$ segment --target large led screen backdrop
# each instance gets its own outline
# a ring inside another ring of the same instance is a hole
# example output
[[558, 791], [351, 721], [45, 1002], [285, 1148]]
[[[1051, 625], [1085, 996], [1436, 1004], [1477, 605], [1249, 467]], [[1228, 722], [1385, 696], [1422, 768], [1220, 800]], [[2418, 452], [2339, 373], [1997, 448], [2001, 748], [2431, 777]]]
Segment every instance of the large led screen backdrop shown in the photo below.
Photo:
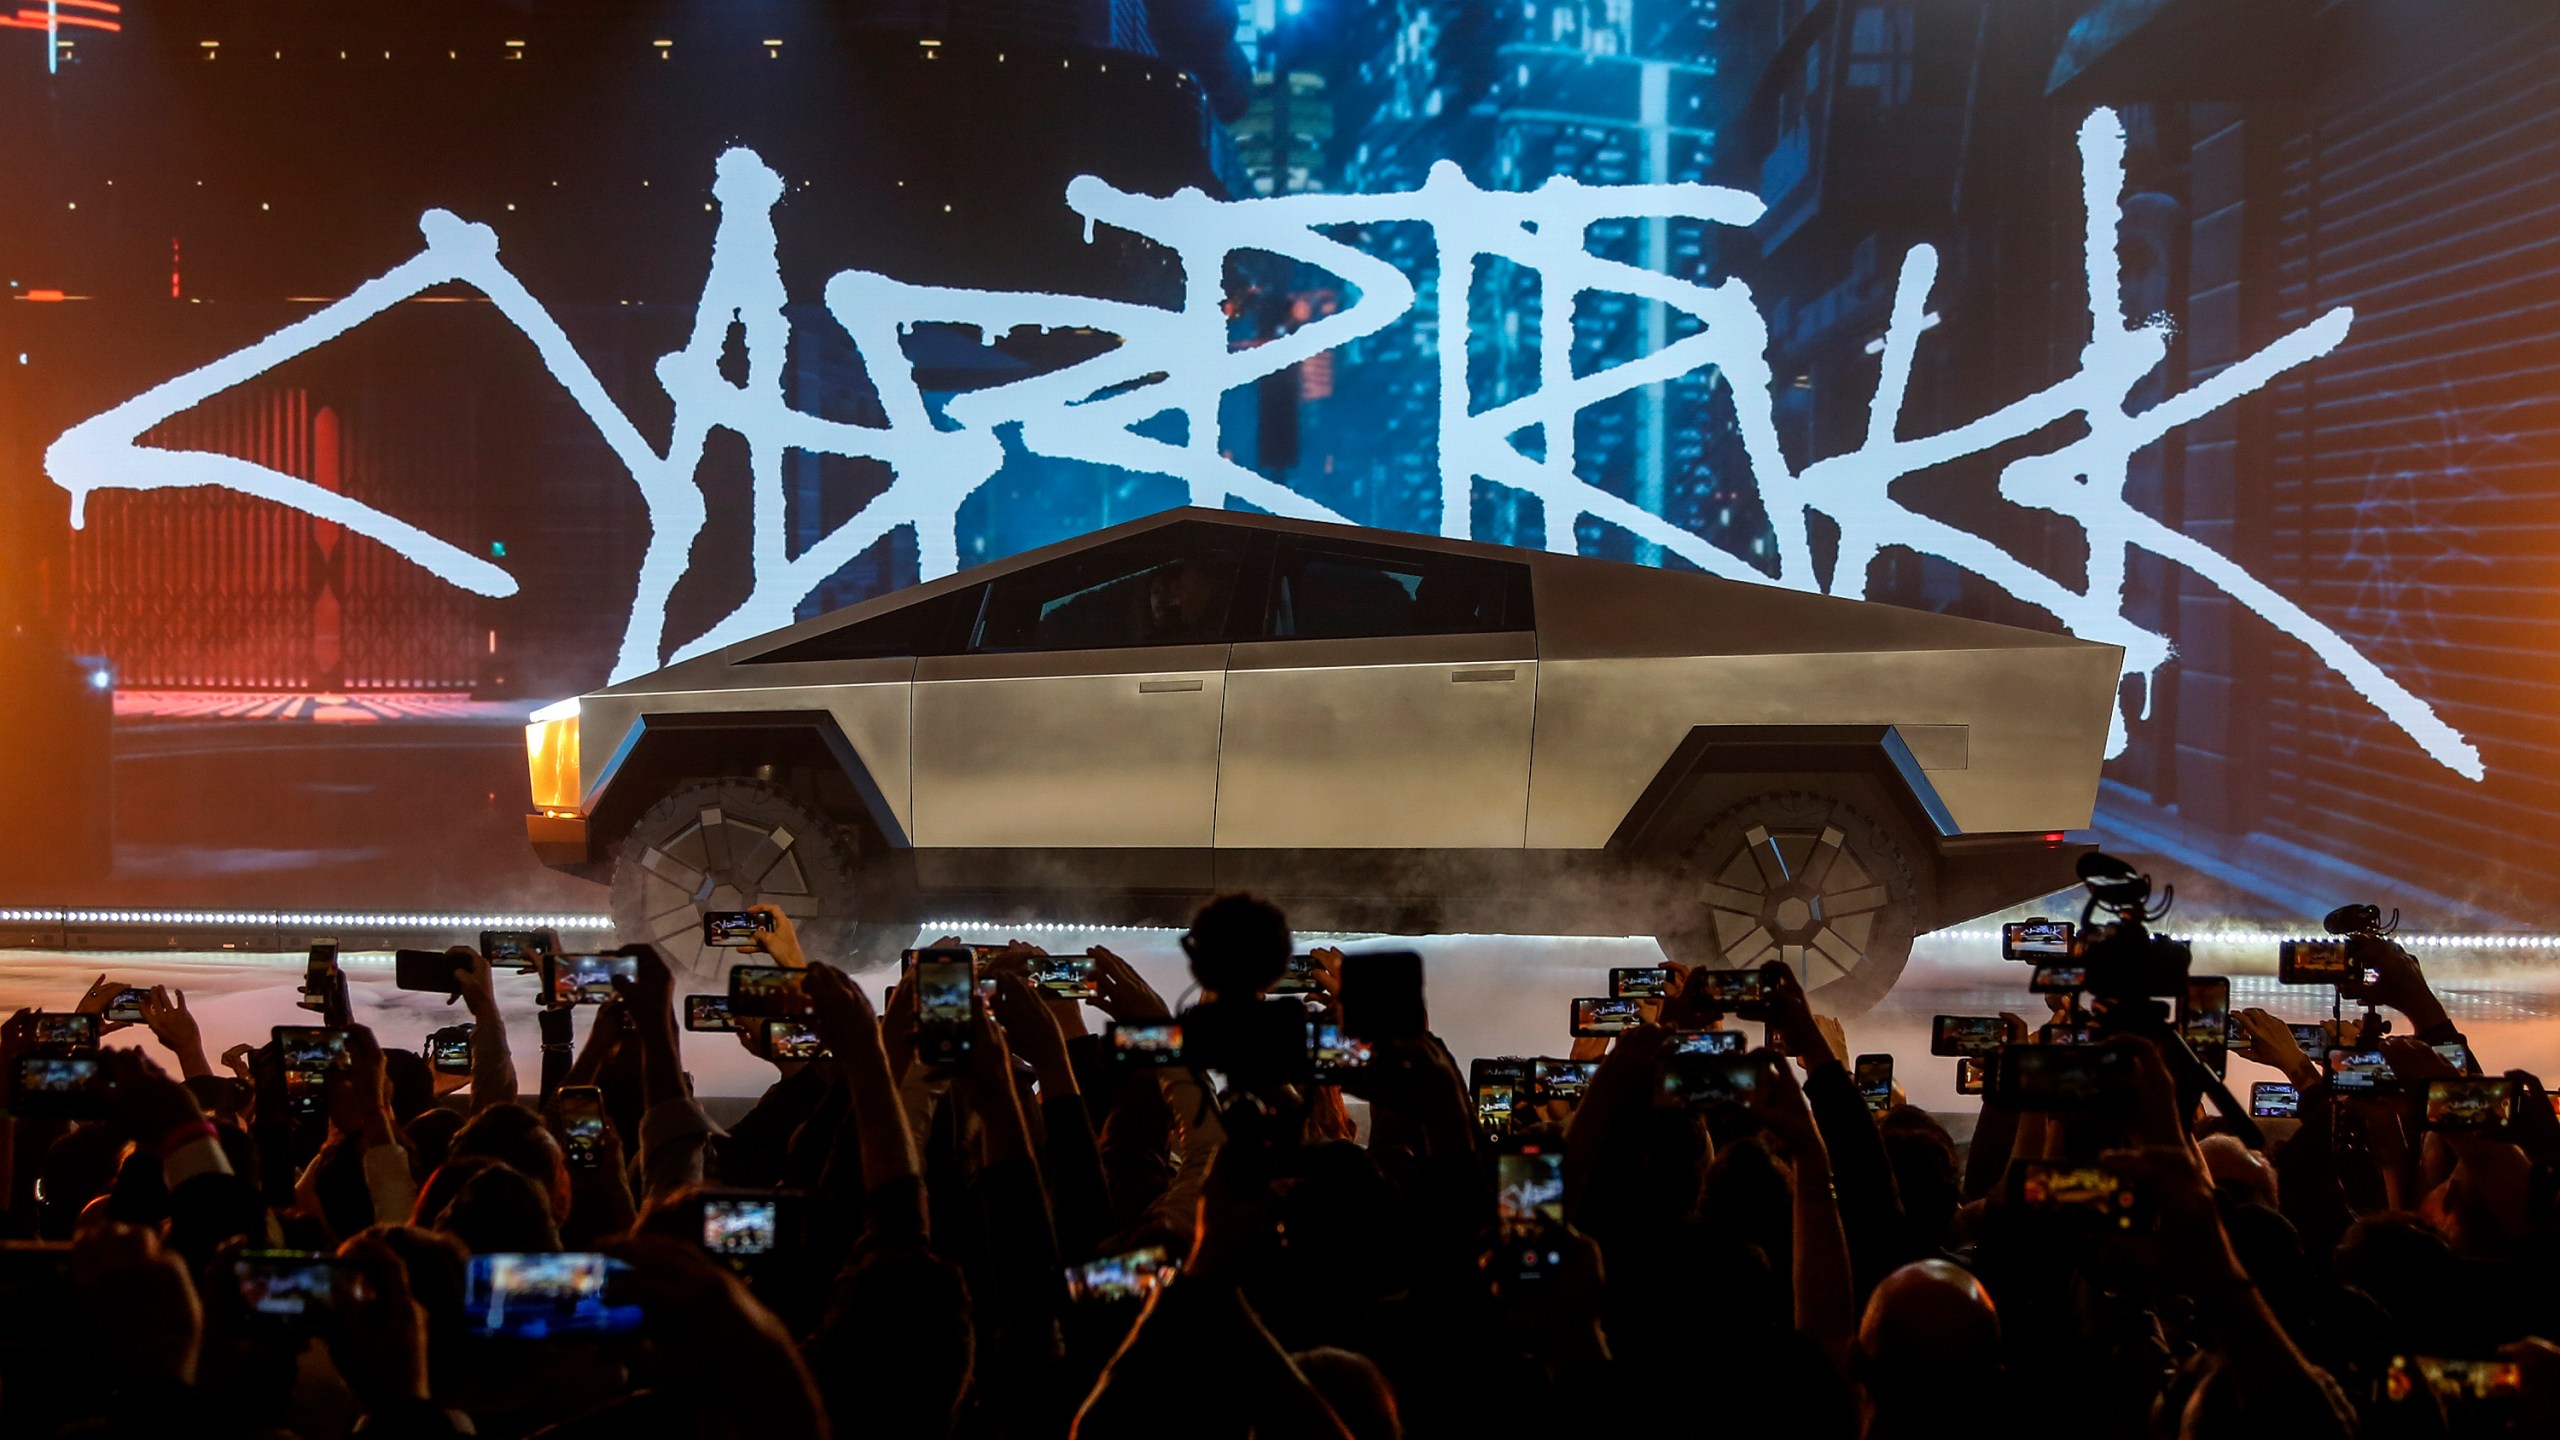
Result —
[[2215, 914], [2279, 922], [2371, 897], [2465, 930], [2549, 926], [2560, 863], [2554, 386], [2560, 351], [2560, 16], [2526, 0], [1907, 0], [978, 0], [974, 3], [127, 3], [21, 8], [0, 23], [0, 117], [13, 141], [0, 214], [0, 474], [5, 476], [15, 904], [597, 909], [601, 892], [538, 867], [523, 844], [520, 721], [533, 706], [885, 590], [1174, 504], [1236, 506], [1606, 556], [2074, 632], [2128, 652], [2098, 833], [2170, 871]]

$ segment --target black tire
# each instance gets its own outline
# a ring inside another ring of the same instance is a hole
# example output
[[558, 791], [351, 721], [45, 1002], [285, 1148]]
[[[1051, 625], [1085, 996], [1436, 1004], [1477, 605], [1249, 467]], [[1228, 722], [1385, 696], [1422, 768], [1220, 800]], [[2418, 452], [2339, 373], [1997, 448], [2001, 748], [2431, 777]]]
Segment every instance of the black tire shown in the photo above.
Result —
[[1710, 822], [1673, 879], [1678, 909], [1672, 933], [1661, 937], [1667, 953], [1684, 963], [1713, 968], [1756, 967], [1772, 959], [1785, 961], [1804, 985], [1816, 1011], [1840, 1017], [1863, 1013], [1889, 992], [1906, 965], [1919, 911], [1915, 880], [1904, 846], [1889, 826], [1835, 796], [1792, 790], [1761, 794], [1738, 803]]
[[886, 962], [914, 934], [914, 928], [865, 921], [860, 914], [859, 842], [853, 833], [778, 788], [754, 779], [689, 781], [647, 810], [624, 839], [613, 865], [611, 913], [623, 941], [653, 943], [676, 971], [724, 984], [727, 969], [743, 958], [736, 952], [702, 945], [701, 915], [770, 902], [792, 919], [806, 956], [860, 971]]

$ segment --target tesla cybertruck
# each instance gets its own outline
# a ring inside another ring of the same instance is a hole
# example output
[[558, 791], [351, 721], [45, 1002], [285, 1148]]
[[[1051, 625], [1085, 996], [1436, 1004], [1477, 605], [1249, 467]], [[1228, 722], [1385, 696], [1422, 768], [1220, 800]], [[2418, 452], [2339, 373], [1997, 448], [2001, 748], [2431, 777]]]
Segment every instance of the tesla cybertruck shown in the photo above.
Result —
[[1863, 1009], [1893, 985], [1915, 935], [2073, 885], [2067, 831], [2089, 824], [2118, 681], [2119, 649], [2019, 628], [1602, 560], [1245, 513], [1171, 510], [916, 586], [546, 708], [529, 727], [533, 844], [548, 863], [610, 883], [618, 929], [708, 974], [729, 958], [701, 947], [700, 914], [771, 901], [797, 920], [815, 955], [881, 964], [928, 919], [961, 917], [1000, 935], [1008, 921], [1179, 926], [1213, 893], [1246, 889], [1276, 900], [1304, 932], [1654, 935], [1675, 960], [1724, 968], [1783, 958], [1834, 1013]]

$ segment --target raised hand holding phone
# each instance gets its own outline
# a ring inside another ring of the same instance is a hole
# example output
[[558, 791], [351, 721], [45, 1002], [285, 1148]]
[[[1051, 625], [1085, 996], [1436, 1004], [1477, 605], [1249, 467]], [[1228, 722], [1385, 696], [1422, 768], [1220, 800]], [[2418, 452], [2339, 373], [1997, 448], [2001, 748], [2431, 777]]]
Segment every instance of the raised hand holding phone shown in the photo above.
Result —
[[1778, 960], [1762, 965], [1763, 993], [1769, 1031], [1808, 1073], [1828, 1063], [1846, 1063], [1846, 1044], [1833, 1039], [1839, 1028], [1835, 1020], [1827, 1032], [1820, 1018], [1811, 1012], [1806, 994], [1791, 969]]
[[2357, 934], [2346, 937], [2345, 948], [2352, 973], [2374, 972], [2376, 978], [2372, 984], [2340, 984], [2341, 995], [2401, 1011], [2416, 1031], [2423, 1032], [2449, 1023], [2446, 1013], [2410, 953], [2394, 941], [2379, 935]]
[[211, 1075], [211, 1068], [205, 1058], [200, 1028], [187, 1007], [184, 991], [156, 985], [147, 992], [142, 1003], [143, 1020], [154, 1036], [177, 1059], [183, 1077], [192, 1079]]
[[1172, 1019], [1172, 1011], [1159, 994], [1152, 989], [1126, 960], [1104, 947], [1095, 945], [1089, 951], [1096, 962], [1095, 975], [1097, 994], [1091, 1003], [1111, 1020], [1126, 1024], [1158, 1023]]
[[760, 903], [746, 908], [749, 913], [765, 917], [769, 927], [741, 949], [743, 953], [760, 953], [771, 957], [777, 965], [794, 969], [806, 968], [808, 962], [791, 919], [779, 908], [769, 903]]
[[368, 1026], [346, 1026], [346, 1067], [331, 1074], [327, 1082], [327, 1103], [332, 1125], [341, 1133], [357, 1139], [366, 1149], [395, 1143], [395, 1129], [384, 1082], [386, 1067], [383, 1051]]
[[864, 992], [849, 977], [831, 965], [811, 965], [804, 987], [811, 1003], [813, 1023], [830, 1051], [841, 1058], [857, 1048], [877, 1049], [881, 1046], [880, 1021]]
[[986, 1003], [1011, 1044], [1032, 1065], [1045, 1093], [1074, 1092], [1073, 1070], [1067, 1056], [1067, 1038], [1059, 1017], [1060, 1008], [1079, 1009], [1077, 1002], [1050, 1000], [1020, 972], [1008, 970], [996, 974], [994, 990]]
[[2236, 1010], [2231, 1015], [2232, 1025], [2247, 1042], [2233, 1049], [2243, 1057], [2276, 1068], [2298, 1089], [2307, 1088], [2321, 1079], [2319, 1068], [2301, 1049], [2290, 1026], [2263, 1009], [2250, 1007]]
[[449, 951], [458, 957], [467, 957], [469, 963], [457, 966], [454, 977], [456, 992], [476, 1021], [500, 1020], [494, 992], [495, 967], [493, 962], [479, 951], [463, 946], [454, 946]]
[[74, 1012], [98, 1014], [102, 1020], [101, 1033], [111, 1033], [135, 1022], [130, 1019], [111, 1019], [106, 1015], [112, 1003], [128, 988], [103, 973], [94, 980], [74, 1007]]

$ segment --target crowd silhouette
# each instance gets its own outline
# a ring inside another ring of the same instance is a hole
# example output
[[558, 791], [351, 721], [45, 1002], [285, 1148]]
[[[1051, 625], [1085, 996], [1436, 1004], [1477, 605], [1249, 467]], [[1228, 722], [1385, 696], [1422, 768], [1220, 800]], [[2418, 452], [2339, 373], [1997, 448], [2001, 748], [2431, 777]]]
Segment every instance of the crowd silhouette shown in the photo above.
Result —
[[[1783, 965], [1758, 971], [1755, 1001], [1671, 965], [1615, 1035], [1581, 1037], [1549, 1061], [1457, 1060], [1435, 1034], [1411, 957], [1296, 950], [1278, 909], [1233, 895], [1207, 905], [1184, 940], [1197, 992], [1179, 1012], [1116, 955], [939, 941], [875, 996], [768, 909], [739, 961], [758, 970], [728, 1006], [693, 1005], [647, 946], [599, 972], [608, 1002], [545, 1007], [538, 1083], [523, 1089], [488, 958], [455, 952], [471, 1034], [387, 1053], [323, 979], [313, 1024], [210, 1060], [182, 994], [102, 981], [68, 1007], [7, 1022], [6, 1249], [0, 1251], [0, 1434], [139, 1436], [1335, 1437], [1636, 1435], [2253, 1437], [2560, 1435], [2559, 1115], [2533, 1075], [2466, 1089], [2483, 1072], [2407, 952], [2379, 934], [2346, 940], [2378, 1016], [2312, 1037], [2258, 1009], [2230, 1016], [2230, 1049], [2285, 1072], [2293, 1113], [2225, 1114], [2177, 1025], [2090, 1024], [2062, 997], [2041, 1031], [2000, 1015], [1968, 1137], [1871, 1082]], [[690, 1092], [679, 1037], [722, 1016], [778, 1076], [740, 1119], [719, 1126]], [[2382, 1055], [2381, 1084], [2342, 1082], [2328, 1047]], [[2104, 1084], [2034, 1088], [2068, 1050]], [[129, 1023], [157, 1044], [98, 1043]]]

